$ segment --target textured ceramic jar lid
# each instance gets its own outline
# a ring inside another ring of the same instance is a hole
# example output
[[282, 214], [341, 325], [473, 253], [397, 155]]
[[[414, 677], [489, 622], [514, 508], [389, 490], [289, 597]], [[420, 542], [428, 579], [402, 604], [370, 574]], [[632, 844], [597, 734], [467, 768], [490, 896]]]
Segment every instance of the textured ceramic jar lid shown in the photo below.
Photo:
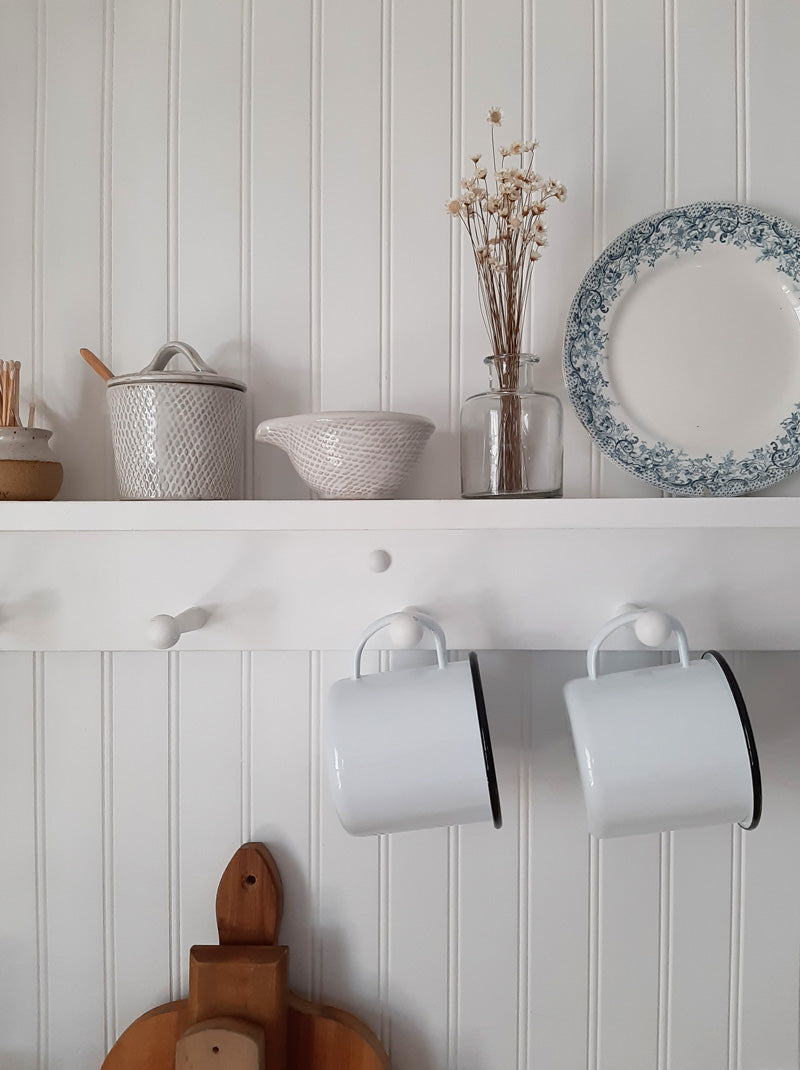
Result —
[[[234, 379], [220, 376], [203, 361], [196, 349], [187, 343], [179, 341], [170, 341], [161, 346], [150, 363], [140, 372], [111, 378], [107, 383], [108, 387], [127, 385], [184, 383], [190, 385], [204, 385], [246, 391], [246, 384]], [[174, 356], [182, 356], [190, 363], [195, 371], [167, 370], [167, 366]]]
[[149, 383], [185, 383], [193, 385], [205, 385], [228, 388], [242, 391], [246, 391], [246, 385], [242, 382], [234, 379], [221, 376], [216, 373], [197, 373], [173, 371], [134, 373], [111, 378], [107, 382], [107, 388], [124, 385], [139, 385]]

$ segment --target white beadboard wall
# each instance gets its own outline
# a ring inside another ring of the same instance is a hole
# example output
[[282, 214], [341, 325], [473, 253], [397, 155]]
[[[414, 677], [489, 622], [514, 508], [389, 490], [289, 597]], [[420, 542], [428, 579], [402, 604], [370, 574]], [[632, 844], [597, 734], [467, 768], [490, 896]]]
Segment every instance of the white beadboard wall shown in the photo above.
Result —
[[[537, 270], [529, 343], [543, 356], [542, 386], [560, 392], [560, 342], [568, 302], [590, 261], [619, 230], [660, 207], [703, 198], [742, 198], [799, 221], [800, 132], [787, 118], [800, 94], [800, 6], [780, 0], [281, 0], [5, 0], [0, 5], [0, 350], [23, 361], [25, 380], [66, 467], [63, 498], [102, 500], [114, 492], [102, 388], [76, 354], [86, 344], [119, 371], [141, 368], [167, 336], [190, 340], [213, 365], [248, 380], [252, 423], [267, 416], [316, 408], [389, 407], [428, 414], [439, 427], [407, 495], [426, 498], [458, 493], [456, 425], [461, 399], [483, 386], [484, 339], [469, 259], [441, 208], [470, 154], [487, 146], [486, 106], [505, 105], [507, 133], [537, 133], [541, 167], [567, 183], [570, 200], [551, 212], [551, 248]], [[0, 1067], [4, 1070], [86, 1070], [139, 1012], [185, 991], [188, 947], [214, 939], [213, 896], [219, 874], [238, 843], [254, 837], [271, 845], [285, 878], [293, 986], [362, 1014], [391, 1050], [394, 1070], [792, 1070], [797, 1067], [800, 942], [797, 845], [800, 659], [797, 654], [733, 654], [759, 738], [766, 794], [763, 826], [751, 836], [720, 828], [600, 843], [588, 839], [561, 695], [563, 681], [583, 671], [581, 653], [489, 653], [483, 658], [505, 810], [502, 832], [477, 826], [358, 841], [340, 830], [325, 790], [318, 746], [324, 688], [348, 666], [343, 652], [290, 653], [1, 653], [0, 761]], [[573, 497], [653, 493], [602, 459], [568, 413], [565, 492]], [[282, 453], [248, 448], [247, 495], [259, 498], [302, 497], [303, 490]]]

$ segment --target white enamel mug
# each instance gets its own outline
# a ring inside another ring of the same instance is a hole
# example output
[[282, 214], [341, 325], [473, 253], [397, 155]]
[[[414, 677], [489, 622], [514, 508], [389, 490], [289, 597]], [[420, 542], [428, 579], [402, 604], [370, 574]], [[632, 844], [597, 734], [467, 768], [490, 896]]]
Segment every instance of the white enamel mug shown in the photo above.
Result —
[[501, 826], [500, 801], [477, 656], [470, 652], [468, 660], [448, 663], [444, 634], [435, 620], [416, 611], [413, 618], [434, 634], [438, 665], [361, 676], [361, 657], [367, 639], [402, 615], [396, 612], [372, 623], [364, 632], [355, 650], [352, 678], [337, 681], [330, 688], [324, 720], [324, 755], [337, 812], [344, 828], [357, 836], [488, 821]]
[[609, 622], [596, 637], [587, 653], [588, 677], [568, 682], [564, 691], [584, 794], [590, 832], [601, 838], [735, 822], [749, 829], [757, 826], [761, 812], [761, 782], [757, 752], [745, 703], [730, 667], [720, 653], [708, 651], [698, 660], [690, 661], [686, 633], [677, 619], [669, 618], [678, 643], [679, 662], [598, 676], [597, 663], [600, 646], [616, 629], [636, 621], [642, 611], [626, 613]]

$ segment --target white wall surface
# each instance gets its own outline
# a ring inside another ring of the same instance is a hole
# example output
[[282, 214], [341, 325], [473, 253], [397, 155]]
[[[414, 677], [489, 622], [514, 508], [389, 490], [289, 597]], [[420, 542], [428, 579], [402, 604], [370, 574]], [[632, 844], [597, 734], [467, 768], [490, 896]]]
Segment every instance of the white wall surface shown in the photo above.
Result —
[[[473, 268], [442, 209], [470, 154], [487, 148], [486, 106], [505, 105], [507, 134], [536, 132], [540, 166], [568, 184], [569, 200], [551, 212], [551, 246], [537, 270], [530, 343], [543, 356], [542, 386], [560, 391], [560, 342], [568, 302], [591, 260], [619, 230], [665, 205], [712, 197], [744, 199], [799, 221], [800, 136], [791, 115], [800, 93], [800, 6], [788, 0], [286, 0], [5, 0], [0, 6], [0, 345], [3, 357], [19, 359], [66, 468], [64, 498], [109, 498], [113, 483], [102, 388], [76, 354], [89, 345], [118, 372], [139, 369], [169, 335], [191, 341], [211, 364], [248, 380], [253, 419], [312, 408], [389, 407], [429, 414], [439, 428], [408, 496], [455, 496], [458, 484], [455, 431], [460, 400], [483, 386], [486, 343], [475, 300]], [[319, 751], [321, 700], [328, 681], [347, 671], [345, 654], [309, 653], [5, 653], [0, 658], [4, 697], [0, 751], [0, 1059], [2, 1070], [75, 1070], [98, 1066], [105, 1048], [135, 1015], [185, 990], [188, 946], [213, 940], [213, 890], [230, 853], [251, 836], [271, 845], [284, 874], [294, 986], [360, 1013], [391, 1047], [395, 1070], [790, 1070], [797, 1067], [800, 937], [796, 819], [800, 804], [797, 655], [735, 655], [761, 749], [766, 794], [763, 826], [750, 837], [724, 828], [604, 843], [588, 840], [560, 690], [582, 667], [581, 654], [491, 654], [484, 658], [506, 819], [502, 832], [476, 827], [355, 841], [340, 830], [323, 787]], [[566, 427], [566, 491], [570, 496], [652, 494], [597, 454], [571, 416]], [[282, 454], [261, 445], [248, 455], [249, 495], [298, 498], [304, 492]]]

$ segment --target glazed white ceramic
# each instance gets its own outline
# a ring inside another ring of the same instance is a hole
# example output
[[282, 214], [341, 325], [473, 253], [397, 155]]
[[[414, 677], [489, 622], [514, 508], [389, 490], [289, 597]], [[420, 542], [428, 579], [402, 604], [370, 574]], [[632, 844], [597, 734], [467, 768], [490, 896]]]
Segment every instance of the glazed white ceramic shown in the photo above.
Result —
[[341, 823], [353, 835], [367, 835], [493, 820], [500, 827], [500, 807], [477, 659], [472, 653], [468, 660], [448, 663], [443, 631], [433, 619], [417, 612], [414, 619], [434, 633], [438, 665], [361, 676], [361, 654], [372, 634], [403, 616], [393, 613], [372, 623], [363, 634], [355, 651], [353, 677], [335, 682], [329, 692], [324, 721], [324, 752], [330, 786]]
[[606, 249], [583, 281], [570, 310], [565, 341], [564, 370], [571, 401], [594, 441], [624, 468], [670, 493], [736, 495], [773, 484], [800, 467], [800, 232], [789, 223], [743, 205], [711, 203], [675, 208], [634, 225]]
[[[241, 489], [245, 386], [237, 381], [218, 376], [189, 344], [174, 342], [161, 347], [150, 364], [138, 374], [110, 378], [107, 389], [116, 472], [120, 499], [206, 500], [239, 498]], [[171, 357], [183, 353], [195, 371], [166, 370]]]
[[590, 832], [601, 838], [726, 823], [754, 827], [760, 818], [761, 792], [757, 757], [744, 702], [730, 670], [721, 655], [708, 651], [701, 659], [690, 661], [686, 636], [680, 622], [671, 619], [679, 650], [679, 663], [598, 675], [597, 662], [600, 645], [614, 630], [639, 618], [639, 611], [617, 616], [602, 629], [590, 647], [587, 659], [588, 677], [568, 682], [565, 695], [586, 805]]
[[272, 443], [285, 451], [304, 482], [322, 498], [375, 499], [392, 497], [417, 464], [425, 445], [434, 429], [434, 423], [421, 416], [396, 412], [342, 411], [298, 415], [262, 421], [256, 431], [256, 441]]

